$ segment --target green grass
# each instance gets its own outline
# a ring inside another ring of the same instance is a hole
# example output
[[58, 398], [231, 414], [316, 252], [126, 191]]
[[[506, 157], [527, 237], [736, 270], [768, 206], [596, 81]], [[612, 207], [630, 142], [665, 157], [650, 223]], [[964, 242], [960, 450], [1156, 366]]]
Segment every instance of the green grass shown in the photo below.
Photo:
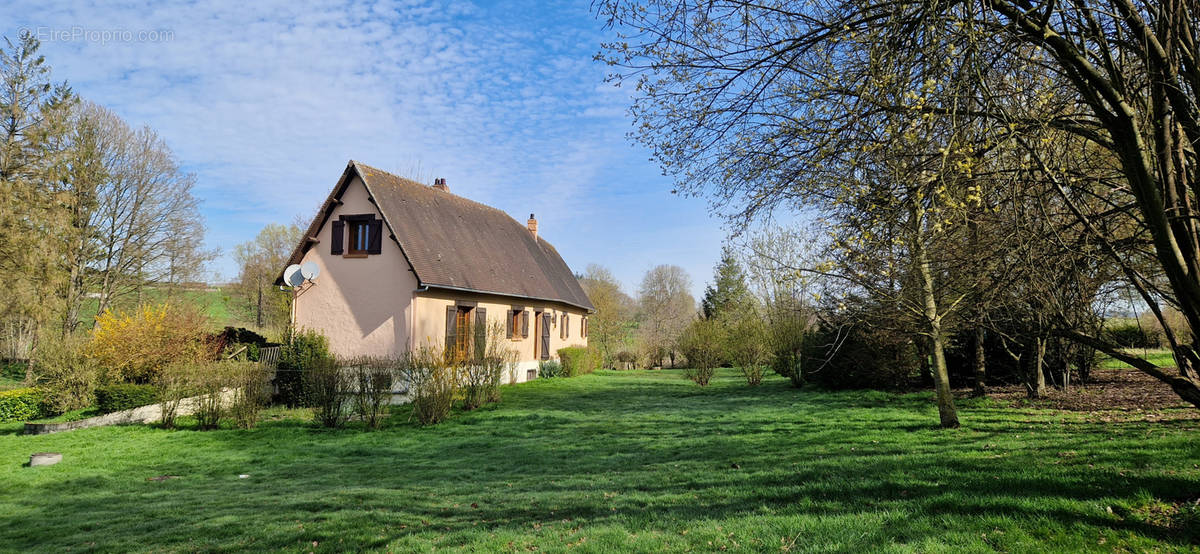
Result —
[[[47, 436], [16, 436], [16, 424], [0, 428], [0, 551], [367, 550], [581, 551], [585, 552], [732, 551], [1171, 551], [1196, 549], [1200, 517], [1176, 507], [1178, 499], [1200, 496], [1198, 417], [1188, 410], [1161, 422], [1124, 421], [1118, 416], [1005, 408], [989, 401], [962, 401], [962, 429], [938, 430], [930, 394], [795, 391], [778, 377], [752, 389], [726, 369], [709, 388], [698, 388], [672, 371], [599, 374], [505, 387], [503, 403], [430, 428], [413, 427], [400, 407], [381, 432], [316, 430], [297, 412], [275, 411], [257, 430], [171, 431], [142, 426], [108, 427]], [[30, 453], [62, 451], [65, 461], [53, 467], [22, 468]], [[163, 474], [180, 477], [159, 482], [146, 480]]]
[[[1129, 354], [1145, 359], [1160, 367], [1175, 367], [1176, 363], [1170, 350], [1166, 349], [1145, 349], [1135, 348], [1124, 350]], [[1130, 369], [1133, 367], [1126, 363], [1103, 355], [1099, 367], [1107, 369]]]
[[[214, 327], [219, 328], [227, 325], [244, 326], [249, 322], [245, 307], [239, 306], [229, 292], [218, 287], [211, 290], [184, 289], [171, 291], [171, 299], [194, 304], [202, 308], [211, 321]], [[97, 315], [99, 300], [95, 298], [89, 298], [84, 301], [79, 318], [84, 329], [90, 329]], [[143, 291], [142, 304], [157, 304], [169, 300], [166, 288], [146, 287]], [[137, 307], [136, 295], [127, 295], [118, 301], [115, 308], [123, 310], [131, 310]]]

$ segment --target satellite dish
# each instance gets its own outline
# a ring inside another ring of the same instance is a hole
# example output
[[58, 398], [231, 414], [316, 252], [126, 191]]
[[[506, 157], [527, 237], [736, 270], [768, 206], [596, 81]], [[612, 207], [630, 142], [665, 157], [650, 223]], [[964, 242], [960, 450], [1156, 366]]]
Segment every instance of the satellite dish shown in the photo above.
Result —
[[301, 272], [301, 266], [296, 264], [292, 264], [285, 269], [283, 276], [284, 282], [290, 286], [297, 287], [303, 285], [304, 278]]
[[304, 262], [300, 267], [300, 272], [303, 278], [310, 281], [314, 281], [319, 275], [320, 271], [318, 265], [312, 261]]

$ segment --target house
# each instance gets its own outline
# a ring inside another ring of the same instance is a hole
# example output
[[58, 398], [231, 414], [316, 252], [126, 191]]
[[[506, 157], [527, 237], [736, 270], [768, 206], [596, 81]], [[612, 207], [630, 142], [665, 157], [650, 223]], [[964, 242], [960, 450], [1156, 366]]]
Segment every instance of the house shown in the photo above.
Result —
[[328, 337], [333, 353], [343, 356], [393, 356], [421, 346], [450, 347], [460, 354], [470, 352], [479, 330], [500, 326], [520, 361], [515, 382], [536, 378], [539, 361], [556, 358], [558, 348], [587, 345], [588, 314], [595, 310], [575, 277], [552, 245], [538, 234], [537, 222], [532, 213], [525, 226], [504, 212], [451, 193], [443, 178], [430, 187], [351, 160], [287, 263], [315, 262], [320, 270], [319, 278], [296, 289], [292, 318], [294, 327], [319, 331]]

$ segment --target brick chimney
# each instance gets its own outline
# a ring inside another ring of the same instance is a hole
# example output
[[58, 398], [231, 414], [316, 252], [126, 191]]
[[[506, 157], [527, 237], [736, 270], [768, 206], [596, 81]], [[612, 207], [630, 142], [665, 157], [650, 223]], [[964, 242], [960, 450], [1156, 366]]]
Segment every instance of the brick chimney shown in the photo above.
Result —
[[450, 192], [445, 178], [435, 178], [435, 181], [432, 187], [446, 192]]
[[527, 222], [527, 227], [533, 236], [534, 240], [537, 241], [538, 229], [538, 223], [533, 214], [532, 212]]

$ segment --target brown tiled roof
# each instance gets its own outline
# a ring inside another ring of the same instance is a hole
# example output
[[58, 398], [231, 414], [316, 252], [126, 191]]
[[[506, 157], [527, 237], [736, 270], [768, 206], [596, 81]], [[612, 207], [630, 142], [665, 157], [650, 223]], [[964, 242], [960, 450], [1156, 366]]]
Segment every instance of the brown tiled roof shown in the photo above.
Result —
[[[515, 297], [562, 302], [589, 310], [594, 308], [571, 271], [551, 244], [539, 237], [535, 240], [526, 227], [502, 211], [389, 173], [351, 160], [337, 187], [326, 201], [306, 235], [314, 236], [327, 219], [333, 204], [355, 174], [362, 179], [384, 218], [385, 223], [413, 269], [421, 286], [491, 293]], [[289, 263], [298, 263], [312, 242], [305, 240], [294, 252]]]

